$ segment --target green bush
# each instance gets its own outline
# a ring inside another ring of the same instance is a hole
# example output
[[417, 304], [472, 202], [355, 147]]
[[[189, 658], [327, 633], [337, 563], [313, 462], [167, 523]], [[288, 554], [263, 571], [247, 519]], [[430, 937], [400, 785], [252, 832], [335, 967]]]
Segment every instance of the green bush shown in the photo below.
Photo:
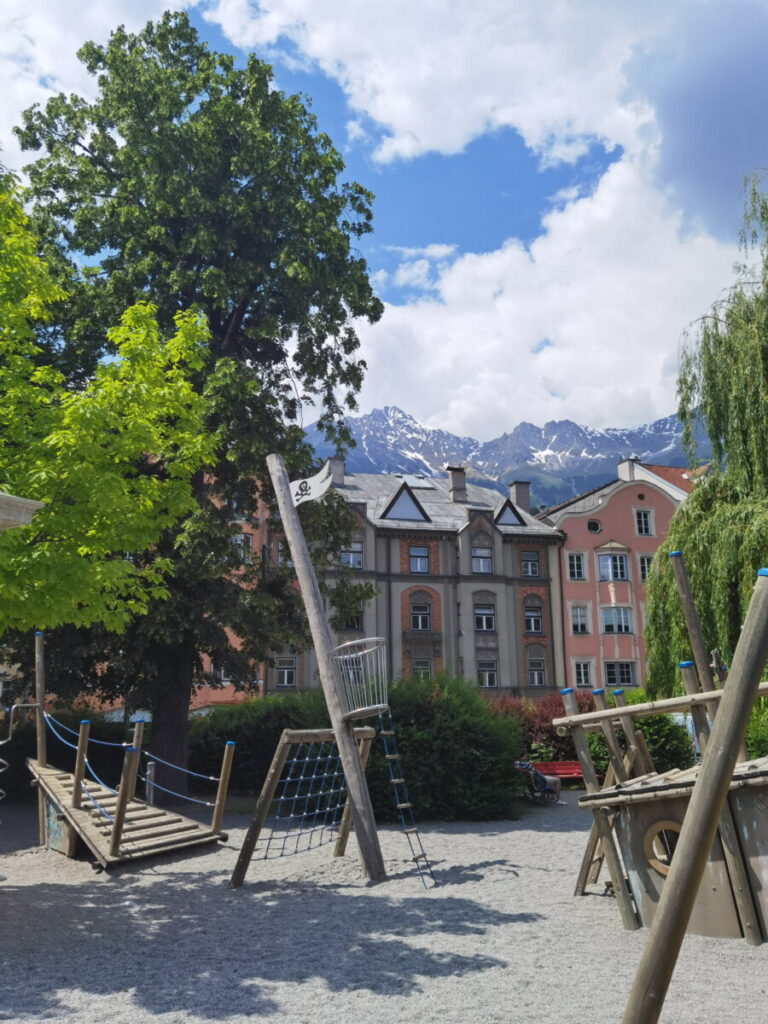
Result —
[[747, 728], [745, 740], [749, 756], [754, 759], [768, 756], [768, 698], [762, 697], [756, 701], [751, 713]]
[[[409, 795], [417, 817], [422, 820], [483, 820], [516, 816], [516, 803], [525, 788], [525, 779], [513, 764], [523, 754], [523, 741], [519, 722], [496, 714], [472, 684], [445, 676], [431, 681], [399, 681], [390, 688], [390, 704], [397, 742]], [[380, 821], [397, 819], [381, 738], [376, 740], [369, 763], [368, 778], [376, 816]]]
[[[390, 702], [397, 743], [410, 800], [418, 819], [485, 819], [514, 816], [516, 799], [522, 791], [526, 780], [514, 767], [514, 761], [522, 755], [522, 741], [518, 722], [495, 715], [471, 684], [448, 678], [433, 681], [402, 681], [390, 686]], [[261, 697], [234, 707], [220, 708], [192, 722], [190, 740], [190, 768], [204, 774], [218, 774], [224, 742], [232, 739], [236, 744], [231, 787], [234, 792], [258, 793], [263, 783], [283, 728], [322, 728], [329, 724], [323, 693], [313, 689], [294, 695]], [[398, 820], [381, 737], [372, 746], [367, 773], [375, 814], [379, 821]], [[378, 719], [369, 722], [378, 727]]]
[[[694, 762], [694, 751], [691, 738], [686, 727], [678, 722], [669, 714], [661, 714], [634, 719], [635, 727], [642, 732], [655, 767], [658, 772], [662, 773], [675, 768], [682, 769], [690, 767]], [[592, 733], [587, 737], [595, 766], [599, 774], [603, 774], [607, 771], [609, 760], [607, 747], [601, 735]], [[643, 690], [624, 691], [628, 705], [644, 703], [649, 699]], [[625, 747], [623, 732], [619, 729], [616, 731], [620, 746]], [[607, 695], [608, 706], [616, 706], [612, 696]]]

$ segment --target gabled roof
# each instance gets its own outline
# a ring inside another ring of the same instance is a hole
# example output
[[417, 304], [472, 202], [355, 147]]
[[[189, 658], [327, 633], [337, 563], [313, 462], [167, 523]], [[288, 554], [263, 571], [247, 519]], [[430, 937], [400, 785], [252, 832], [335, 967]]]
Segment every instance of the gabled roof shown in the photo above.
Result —
[[[344, 474], [343, 484], [337, 483], [333, 486], [352, 504], [366, 505], [366, 519], [379, 528], [429, 532], [440, 531], [456, 533], [468, 527], [475, 513], [483, 513], [502, 535], [515, 535], [554, 539], [560, 537], [559, 532], [539, 521], [529, 513], [517, 507], [501, 494], [493, 489], [466, 483], [466, 500], [453, 501], [447, 477], [419, 478], [419, 484], [415, 487], [401, 474]], [[405, 518], [401, 512], [409, 510], [419, 518]], [[506, 516], [505, 509], [508, 505], [515, 515]]]
[[642, 463], [642, 467], [654, 475], [688, 493], [692, 490], [694, 474], [689, 469], [682, 467], [675, 467], [654, 465]]

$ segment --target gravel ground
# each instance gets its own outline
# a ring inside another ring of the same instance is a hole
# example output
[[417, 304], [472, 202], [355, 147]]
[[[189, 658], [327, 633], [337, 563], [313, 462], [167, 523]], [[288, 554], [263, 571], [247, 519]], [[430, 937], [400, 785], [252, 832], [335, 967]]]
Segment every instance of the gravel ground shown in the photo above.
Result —
[[[389, 880], [374, 886], [363, 881], [353, 840], [346, 858], [333, 859], [330, 846], [281, 860], [253, 861], [242, 889], [230, 890], [227, 884], [250, 816], [228, 814], [229, 841], [224, 845], [140, 862], [97, 874], [86, 859], [70, 860], [36, 846], [36, 806], [0, 805], [0, 1021], [128, 1024], [238, 1024], [260, 1018], [272, 1024], [594, 1024], [619, 1022], [648, 932], [623, 932], [615, 900], [601, 895], [602, 885], [581, 899], [572, 894], [591, 818], [576, 807], [577, 792], [568, 792], [568, 806], [535, 807], [520, 821], [427, 824], [420, 830], [439, 885], [427, 892], [413, 870], [405, 837], [393, 827], [380, 832]], [[684, 944], [661, 1019], [666, 1024], [764, 1024], [768, 1018], [768, 944], [755, 948], [739, 940], [718, 940], [689, 936]]]

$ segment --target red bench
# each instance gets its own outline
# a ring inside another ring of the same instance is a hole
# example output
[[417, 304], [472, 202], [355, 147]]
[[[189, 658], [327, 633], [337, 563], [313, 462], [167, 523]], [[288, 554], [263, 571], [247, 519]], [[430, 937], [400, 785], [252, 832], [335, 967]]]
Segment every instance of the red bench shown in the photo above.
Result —
[[532, 762], [535, 769], [545, 775], [554, 776], [565, 780], [582, 779], [582, 774], [581, 766], [578, 761], [566, 761], [544, 762]]

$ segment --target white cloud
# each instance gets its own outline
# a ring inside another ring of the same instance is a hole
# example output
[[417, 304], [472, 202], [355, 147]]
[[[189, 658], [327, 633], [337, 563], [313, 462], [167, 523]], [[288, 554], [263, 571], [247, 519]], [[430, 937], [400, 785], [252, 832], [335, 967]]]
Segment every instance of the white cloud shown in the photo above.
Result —
[[21, 153], [11, 129], [20, 123], [20, 112], [35, 103], [44, 104], [53, 94], [75, 92], [90, 98], [94, 92], [94, 82], [77, 59], [76, 52], [87, 41], [105, 42], [116, 26], [122, 23], [130, 31], [139, 30], [148, 20], [158, 18], [166, 9], [180, 9], [190, 4], [176, 0], [133, 0], [129, 6], [124, 0], [62, 0], [30, 3], [26, 0], [4, 0], [0, 7], [0, 59], [3, 65], [3, 88], [0, 92], [0, 162], [17, 170], [34, 156]]
[[258, 8], [247, 0], [219, 0], [206, 13], [238, 47], [274, 47], [288, 39], [345, 89], [353, 109], [380, 124], [385, 132], [376, 153], [379, 160], [408, 159], [431, 149], [454, 154], [484, 131], [512, 125], [544, 160], [573, 160], [584, 152], [591, 137], [632, 148], [652, 113], [644, 104], [622, 102], [626, 85], [623, 69], [636, 47], [647, 44], [668, 23], [667, 7], [659, 0], [649, 0], [641, 6], [627, 0], [607, 4], [601, 0], [515, 0], [476, 0], [446, 4], [444, 0], [391, 0], [381, 5], [362, 0], [261, 0]]
[[493, 253], [463, 255], [441, 271], [434, 283], [437, 294], [403, 306], [388, 305], [381, 323], [361, 330], [368, 373], [360, 401], [363, 409], [396, 403], [429, 424], [487, 440], [524, 419], [535, 422], [564, 417], [595, 426], [637, 425], [671, 413], [675, 407], [675, 381], [680, 333], [689, 321], [704, 313], [731, 279], [736, 250], [701, 234], [681, 237], [680, 222], [648, 182], [640, 162], [626, 159], [613, 164], [591, 196], [577, 199], [547, 215], [544, 232], [528, 249], [513, 239]]

